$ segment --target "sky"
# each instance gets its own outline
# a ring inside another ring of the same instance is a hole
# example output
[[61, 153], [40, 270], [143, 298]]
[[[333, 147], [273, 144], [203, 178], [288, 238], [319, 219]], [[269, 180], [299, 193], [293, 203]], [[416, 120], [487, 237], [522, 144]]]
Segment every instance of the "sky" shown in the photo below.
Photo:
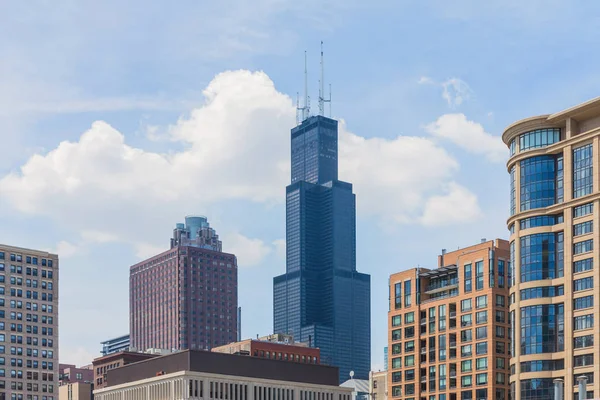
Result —
[[427, 1], [289, 0], [151, 1], [6, 1], [0, 3], [0, 243], [58, 252], [60, 259], [60, 362], [86, 364], [99, 355], [100, 341], [128, 333], [128, 278], [130, 265], [168, 248], [173, 227], [188, 214], [205, 214], [223, 241], [223, 250], [237, 254], [239, 269], [239, 304], [242, 308], [242, 337], [272, 334], [272, 277], [285, 272], [285, 187], [289, 182], [290, 129], [296, 124], [296, 98], [303, 95], [304, 51], [307, 51], [312, 112], [317, 111], [320, 40], [325, 42], [325, 81], [332, 86], [332, 116], [339, 120], [340, 179], [353, 183], [357, 199], [357, 269], [372, 275], [372, 369], [381, 369], [387, 337], [388, 275], [417, 266], [434, 268], [442, 248], [453, 250], [487, 239], [507, 238], [509, 183], [506, 167], [507, 150], [499, 138], [504, 128], [518, 119], [562, 110], [600, 95], [600, 55], [597, 51], [600, 3], [580, 1]]

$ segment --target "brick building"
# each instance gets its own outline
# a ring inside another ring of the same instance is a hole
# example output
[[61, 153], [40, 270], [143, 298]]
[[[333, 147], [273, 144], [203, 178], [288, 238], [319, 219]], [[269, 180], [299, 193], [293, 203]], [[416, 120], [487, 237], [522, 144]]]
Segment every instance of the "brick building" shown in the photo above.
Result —
[[294, 343], [292, 336], [277, 334], [261, 338], [255, 339], [249, 339], [217, 347], [212, 349], [213, 352], [241, 355], [246, 355], [256, 357], [294, 362], [320, 364], [320, 350], [317, 348], [309, 347], [304, 343]]

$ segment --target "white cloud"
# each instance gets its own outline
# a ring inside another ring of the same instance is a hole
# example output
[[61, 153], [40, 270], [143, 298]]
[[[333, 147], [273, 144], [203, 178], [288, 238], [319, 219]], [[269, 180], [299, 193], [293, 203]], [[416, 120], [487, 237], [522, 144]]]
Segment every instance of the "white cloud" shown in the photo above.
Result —
[[60, 347], [60, 357], [61, 363], [69, 364], [73, 364], [79, 367], [87, 365], [92, 363], [93, 359], [100, 357], [100, 354], [93, 354], [87, 351], [84, 347], [80, 346], [72, 346], [66, 345]]
[[[149, 151], [128, 145], [123, 134], [105, 122], [97, 121], [75, 142], [64, 141], [48, 153], [34, 155], [18, 170], [0, 178], [0, 194], [14, 209], [26, 214], [47, 216], [80, 235], [84, 243], [120, 240], [133, 246], [139, 258], [165, 249], [164, 234], [181, 215], [181, 210], [201, 210], [221, 201], [241, 199], [258, 203], [283, 203], [282, 189], [289, 183], [289, 130], [295, 120], [295, 108], [291, 98], [277, 91], [268, 76], [263, 72], [229, 71], [217, 75], [204, 90], [204, 104], [163, 131], [182, 148], [167, 154]], [[428, 198], [443, 193], [443, 185], [453, 179], [459, 168], [458, 162], [430, 138], [399, 135], [392, 139], [366, 138], [348, 131], [342, 120], [339, 133], [340, 179], [354, 183], [359, 214], [402, 223], [417, 221]], [[240, 240], [238, 244], [244, 251], [251, 244], [257, 248], [240, 265], [258, 263], [272, 245]]]
[[452, 78], [442, 83], [443, 91], [442, 97], [446, 100], [449, 106], [453, 108], [460, 105], [471, 97], [472, 91], [468, 84], [464, 81], [460, 79], [456, 78]]
[[435, 82], [430, 77], [426, 76], [421, 76], [417, 83], [420, 84], [434, 84]]
[[168, 250], [168, 246], [158, 246], [151, 243], [137, 241], [133, 243], [135, 251], [135, 256], [141, 260], [147, 259]]
[[426, 201], [424, 213], [421, 218], [421, 222], [427, 226], [438, 226], [456, 224], [460, 223], [471, 222], [479, 218], [482, 214], [478, 204], [477, 197], [465, 188], [453, 182], [447, 185], [447, 191], [445, 194], [433, 196]]
[[274, 241], [273, 241], [272, 245], [274, 246], [276, 254], [281, 260], [286, 260], [286, 240], [287, 239], [283, 238], [282, 239], [278, 239]]
[[79, 250], [77, 246], [67, 241], [62, 241], [58, 242], [55, 249], [51, 250], [50, 249], [50, 253], [58, 254], [62, 259], [71, 257], [76, 254]]
[[226, 252], [235, 254], [237, 258], [238, 267], [250, 267], [258, 265], [273, 251], [272, 247], [266, 244], [261, 239], [251, 239], [237, 232], [229, 234], [223, 236], [223, 250]]
[[498, 162], [506, 160], [507, 149], [499, 137], [486, 132], [482, 125], [473, 121], [468, 120], [464, 114], [446, 114], [441, 116], [434, 122], [428, 124], [425, 128], [429, 133], [437, 137], [449, 140], [468, 151], [472, 153], [486, 155], [491, 161]]

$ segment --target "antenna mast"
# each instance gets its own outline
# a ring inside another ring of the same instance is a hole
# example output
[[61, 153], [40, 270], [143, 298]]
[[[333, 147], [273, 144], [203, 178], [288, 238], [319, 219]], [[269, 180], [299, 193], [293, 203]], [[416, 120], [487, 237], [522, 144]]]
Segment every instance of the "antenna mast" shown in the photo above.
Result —
[[331, 84], [330, 89], [329, 99], [325, 99], [324, 80], [324, 58], [323, 45], [323, 41], [321, 41], [321, 58], [320, 62], [321, 70], [321, 75], [319, 83], [319, 114], [325, 116], [325, 103], [330, 103], [330, 117], [331, 115]]
[[[300, 122], [305, 120], [309, 116], [310, 108], [310, 99], [308, 95], [308, 84], [307, 61], [307, 53], [305, 50], [305, 54], [304, 84], [304, 103], [303, 107], [299, 107], [299, 102], [297, 98], [297, 123], [300, 124]], [[301, 114], [301, 121], [298, 121], [299, 117], [299, 111]]]

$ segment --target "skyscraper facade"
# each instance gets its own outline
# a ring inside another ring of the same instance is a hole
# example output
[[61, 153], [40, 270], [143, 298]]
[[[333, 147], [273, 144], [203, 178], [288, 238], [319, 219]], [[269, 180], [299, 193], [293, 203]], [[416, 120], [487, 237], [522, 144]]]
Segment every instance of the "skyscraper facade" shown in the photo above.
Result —
[[510, 215], [508, 220], [511, 256], [513, 263], [510, 316], [512, 330], [511, 387], [513, 400], [547, 399], [554, 398], [554, 391], [562, 392], [565, 400], [578, 399], [580, 379], [584, 391], [583, 398], [598, 398], [600, 394], [600, 345], [598, 288], [600, 284], [600, 247], [597, 242], [600, 223], [600, 185], [599, 172], [600, 150], [600, 97], [558, 113], [528, 118], [510, 125], [501, 137], [511, 151], [507, 165], [510, 176]]
[[30, 399], [51, 400], [58, 399], [59, 364], [58, 359], [58, 275], [59, 269], [58, 256], [47, 252], [14, 247], [0, 244], [0, 399]]
[[309, 117], [291, 131], [291, 183], [286, 189], [286, 273], [274, 278], [274, 333], [292, 334], [296, 340], [320, 348], [322, 363], [339, 366], [340, 381], [347, 381], [352, 370], [356, 379], [368, 379], [370, 368], [370, 276], [356, 271], [356, 241], [355, 198], [351, 184], [338, 180], [338, 122], [320, 115]]
[[237, 275], [237, 261], [235, 255], [222, 252], [222, 244], [218, 236], [205, 217], [188, 216], [184, 224], [177, 224], [171, 240], [171, 249], [132, 266], [130, 270], [130, 334], [131, 346], [141, 352], [150, 348], [169, 349], [208, 349], [235, 341], [237, 337], [238, 288]]
[[508, 298], [509, 246], [507, 241], [498, 239], [494, 241], [487, 241], [455, 251], [447, 253], [443, 250], [436, 269], [414, 268], [394, 274], [390, 278], [390, 304], [388, 322], [389, 369], [388, 376], [389, 397], [393, 399], [466, 400], [509, 400], [508, 376], [509, 344]]

